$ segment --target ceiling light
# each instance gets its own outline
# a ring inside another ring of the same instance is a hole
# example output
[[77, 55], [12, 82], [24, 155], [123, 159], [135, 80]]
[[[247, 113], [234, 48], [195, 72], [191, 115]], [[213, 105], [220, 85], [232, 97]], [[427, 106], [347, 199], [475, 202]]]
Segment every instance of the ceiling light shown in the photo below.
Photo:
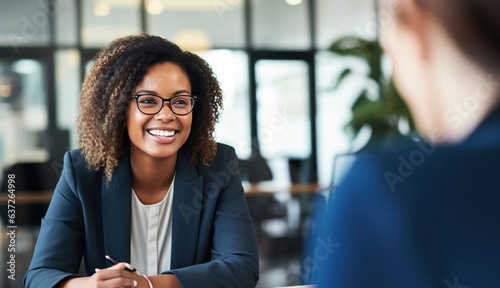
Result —
[[210, 38], [204, 31], [198, 30], [182, 30], [173, 37], [172, 41], [184, 50], [195, 51], [202, 51], [211, 49], [211, 43]]
[[164, 9], [163, 5], [160, 1], [150, 0], [146, 8], [147, 12], [152, 15], [157, 15], [162, 13]]
[[298, 5], [302, 3], [302, 0], [286, 0], [286, 3], [293, 6]]
[[38, 68], [38, 64], [35, 60], [27, 59], [21, 59], [23, 60], [18, 60], [12, 64], [12, 70], [17, 73], [22, 74], [31, 74], [36, 72]]
[[109, 3], [98, 2], [94, 7], [94, 15], [99, 16], [105, 16], [109, 14], [111, 8]]

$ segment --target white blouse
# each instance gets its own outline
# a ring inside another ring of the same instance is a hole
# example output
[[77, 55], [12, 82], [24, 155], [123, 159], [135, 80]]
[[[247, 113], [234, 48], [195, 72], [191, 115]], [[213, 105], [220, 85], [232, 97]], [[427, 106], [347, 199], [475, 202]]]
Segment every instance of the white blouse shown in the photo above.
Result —
[[158, 275], [162, 272], [170, 269], [172, 229], [172, 209], [174, 180], [173, 180], [166, 195], [163, 200], [157, 203], [149, 205], [144, 205], [138, 198], [132, 188], [132, 210], [131, 243], [131, 264], [141, 273], [147, 275]]

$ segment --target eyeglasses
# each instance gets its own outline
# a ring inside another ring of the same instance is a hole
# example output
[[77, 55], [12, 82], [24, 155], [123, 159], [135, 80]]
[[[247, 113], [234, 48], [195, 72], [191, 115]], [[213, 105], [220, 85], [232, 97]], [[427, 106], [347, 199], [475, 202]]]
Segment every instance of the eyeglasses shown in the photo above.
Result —
[[175, 115], [181, 116], [189, 114], [193, 109], [197, 96], [187, 95], [177, 96], [169, 99], [165, 99], [161, 97], [154, 95], [149, 95], [146, 94], [142, 95], [133, 95], [132, 97], [136, 99], [136, 103], [138, 108], [141, 113], [148, 115], [153, 115], [159, 113], [163, 107], [164, 102], [168, 102], [168, 106]]

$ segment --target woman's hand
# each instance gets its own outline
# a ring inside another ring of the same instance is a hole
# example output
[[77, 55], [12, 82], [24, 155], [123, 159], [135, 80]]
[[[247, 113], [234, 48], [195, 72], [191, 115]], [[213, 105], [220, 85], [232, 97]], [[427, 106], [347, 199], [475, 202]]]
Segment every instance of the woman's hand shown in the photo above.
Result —
[[134, 276], [138, 276], [138, 275], [125, 270], [125, 263], [119, 263], [106, 269], [96, 269], [96, 273], [95, 273], [88, 279], [90, 284], [84, 287], [97, 287], [102, 288], [106, 287], [113, 288], [118, 288], [125, 287], [123, 288], [132, 287], [136, 287], [138, 283]]
[[125, 263], [119, 263], [111, 267], [104, 269], [96, 269], [96, 273], [89, 277], [73, 278], [63, 283], [60, 287], [63, 288], [73, 288], [71, 287], [80, 288], [127, 288], [138, 287], [138, 283], [143, 280], [139, 275], [125, 270]]

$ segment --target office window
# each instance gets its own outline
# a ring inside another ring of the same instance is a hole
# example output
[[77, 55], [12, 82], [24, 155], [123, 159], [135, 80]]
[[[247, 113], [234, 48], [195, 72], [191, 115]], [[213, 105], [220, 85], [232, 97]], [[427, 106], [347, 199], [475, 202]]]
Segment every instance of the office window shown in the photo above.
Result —
[[31, 0], [25, 0], [21, 1], [3, 1], [0, 5], [0, 46], [10, 47], [16, 50], [20, 47], [31, 46], [45, 46], [49, 44], [49, 21], [53, 14], [49, 9], [47, 5], [47, 1]]
[[211, 66], [223, 90], [223, 101], [224, 109], [222, 113], [220, 122], [216, 125], [216, 140], [234, 147], [239, 158], [242, 159], [249, 159], [251, 152], [249, 96], [248, 77], [248, 57], [245, 52], [236, 50], [212, 50], [201, 52], [200, 56], [206, 60]]
[[82, 1], [83, 10], [82, 13], [82, 44], [87, 47], [100, 47], [106, 45], [115, 38], [139, 33], [141, 31], [140, 24], [140, 0], [90, 0], [88, 1]]
[[146, 8], [149, 33], [161, 36], [176, 43], [184, 49], [191, 50], [205, 50], [215, 47], [238, 48], [243, 48], [245, 44], [244, 30], [243, 1], [213, 0], [214, 1], [198, 0], [185, 0], [181, 1], [171, 0], [146, 0]]
[[300, 60], [260, 60], [256, 62], [257, 102], [257, 125], [260, 148], [262, 155], [268, 162], [273, 174], [273, 182], [278, 185], [289, 185], [292, 181], [289, 173], [290, 169], [290, 161], [304, 160], [310, 157], [311, 151], [311, 140], [309, 105], [308, 64]]
[[308, 4], [307, 2], [311, 0], [275, 0], [271, 1], [251, 0], [252, 27], [253, 46], [257, 48], [278, 49], [308, 49], [311, 47], [309, 30]]
[[[316, 133], [317, 139], [318, 166], [318, 181], [321, 185], [326, 187], [332, 185], [332, 180], [334, 161], [337, 155], [345, 154], [350, 152], [354, 152], [366, 144], [371, 134], [370, 130], [363, 129], [357, 138], [353, 143], [344, 128], [352, 116], [351, 107], [359, 94], [366, 86], [367, 78], [364, 76], [367, 72], [367, 68], [365, 63], [358, 59], [347, 57], [338, 56], [332, 53], [326, 52], [321, 52], [316, 55], [317, 94], [316, 96], [317, 112], [316, 117], [317, 129]], [[349, 77], [344, 79], [339, 87], [335, 90], [332, 89], [335, 85], [340, 74], [347, 67], [351, 68], [355, 72]]]
[[77, 13], [76, 5], [76, 1], [64, 0], [66, 1], [54, 1], [55, 28], [56, 36], [56, 43], [59, 45], [76, 45], [78, 40], [77, 21], [76, 13]]
[[316, 38], [316, 47], [322, 49], [326, 49], [337, 39], [343, 36], [350, 35], [354, 35], [363, 38], [373, 39], [376, 35], [377, 24], [374, 9], [374, 0], [356, 0], [342, 1], [320, 0], [316, 0], [316, 25], [317, 29]]
[[70, 145], [69, 149], [73, 149], [77, 147], [77, 136], [74, 130], [75, 126], [75, 121], [77, 116], [79, 101], [80, 75], [80, 55], [77, 50], [58, 50], [55, 55], [56, 81], [56, 99], [57, 125], [59, 129], [70, 131]]
[[42, 61], [28, 59], [10, 60], [0, 60], [0, 162], [11, 164], [22, 161], [46, 161], [48, 157], [44, 136], [44, 132], [47, 128], [48, 124], [47, 102], [45, 82], [45, 67]]

